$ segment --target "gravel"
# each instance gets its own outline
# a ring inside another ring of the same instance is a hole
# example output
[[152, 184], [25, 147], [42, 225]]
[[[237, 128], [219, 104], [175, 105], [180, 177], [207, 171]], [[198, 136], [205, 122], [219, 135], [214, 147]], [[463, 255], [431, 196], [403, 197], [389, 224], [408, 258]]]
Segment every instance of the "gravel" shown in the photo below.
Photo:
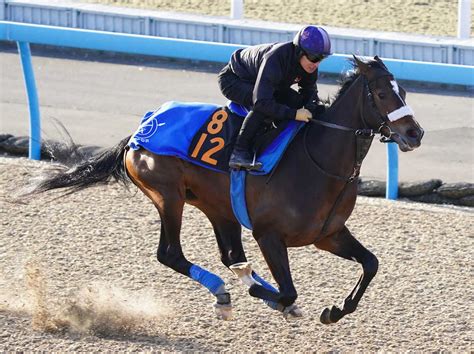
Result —
[[[232, 295], [234, 318], [231, 322], [218, 320], [213, 311], [214, 298], [199, 284], [158, 263], [155, 254], [159, 238], [160, 220], [151, 203], [133, 187], [129, 191], [116, 184], [93, 188], [55, 200], [51, 193], [24, 205], [12, 203], [11, 196], [28, 177], [49, 165], [20, 158], [0, 157], [0, 211], [1, 215], [0, 264], [0, 351], [245, 351], [442, 351], [467, 352], [473, 350], [472, 314], [473, 310], [472, 250], [473, 240], [473, 209], [360, 197], [348, 225], [361, 242], [379, 257], [380, 269], [355, 313], [330, 326], [320, 324], [319, 315], [322, 308], [341, 302], [355, 284], [361, 271], [358, 265], [310, 247], [289, 250], [293, 276], [299, 295], [297, 302], [305, 316], [297, 321], [286, 322], [282, 316], [248, 295], [247, 290], [221, 263], [211, 226], [202, 213], [190, 206], [185, 209], [182, 237], [183, 249], [188, 259], [218, 274], [225, 280]], [[253, 266], [264, 278], [271, 280], [267, 267], [250, 233], [246, 229], [243, 233], [244, 246]]]

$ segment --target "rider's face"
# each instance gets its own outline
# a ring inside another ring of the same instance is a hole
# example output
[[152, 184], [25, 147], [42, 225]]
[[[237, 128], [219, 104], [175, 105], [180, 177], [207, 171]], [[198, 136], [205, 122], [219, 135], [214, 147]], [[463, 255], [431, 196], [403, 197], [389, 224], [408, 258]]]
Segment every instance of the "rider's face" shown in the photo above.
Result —
[[314, 73], [319, 66], [319, 65], [321, 62], [321, 61], [314, 63], [309, 60], [306, 56], [307, 55], [302, 55], [300, 59], [300, 64], [303, 69], [308, 73]]

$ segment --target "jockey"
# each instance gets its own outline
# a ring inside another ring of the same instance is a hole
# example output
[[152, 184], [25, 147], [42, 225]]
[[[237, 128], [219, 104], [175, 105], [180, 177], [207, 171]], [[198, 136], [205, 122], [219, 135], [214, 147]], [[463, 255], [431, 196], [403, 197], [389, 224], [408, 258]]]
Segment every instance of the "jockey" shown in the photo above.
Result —
[[[306, 122], [314, 115], [324, 112], [324, 105], [319, 104], [318, 92], [316, 83], [318, 76], [318, 68], [321, 61], [331, 53], [331, 43], [328, 34], [323, 28], [314, 26], [306, 26], [299, 31], [291, 42], [257, 45], [238, 50], [233, 53], [229, 62], [221, 71], [218, 76], [218, 83], [221, 91], [226, 98], [251, 109], [243, 123], [229, 162], [229, 167], [238, 169], [259, 170], [263, 165], [259, 162], [254, 162], [252, 150], [254, 138], [262, 122], [267, 118], [274, 120], [296, 120]], [[296, 83], [299, 87], [298, 92], [290, 87]]]

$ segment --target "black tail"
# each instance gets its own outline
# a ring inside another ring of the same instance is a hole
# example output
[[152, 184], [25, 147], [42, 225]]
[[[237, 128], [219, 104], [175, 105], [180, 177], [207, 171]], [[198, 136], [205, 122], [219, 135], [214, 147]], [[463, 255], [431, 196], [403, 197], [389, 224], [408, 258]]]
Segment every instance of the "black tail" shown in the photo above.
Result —
[[65, 189], [64, 195], [70, 194], [97, 184], [107, 184], [112, 179], [127, 185], [129, 181], [125, 169], [123, 162], [123, 158], [126, 146], [130, 138], [130, 136], [121, 141], [115, 146], [96, 155], [90, 157], [70, 167], [63, 165], [57, 165], [52, 169], [48, 169], [45, 175], [38, 178], [24, 191], [23, 196], [31, 196], [51, 190], [56, 189]]

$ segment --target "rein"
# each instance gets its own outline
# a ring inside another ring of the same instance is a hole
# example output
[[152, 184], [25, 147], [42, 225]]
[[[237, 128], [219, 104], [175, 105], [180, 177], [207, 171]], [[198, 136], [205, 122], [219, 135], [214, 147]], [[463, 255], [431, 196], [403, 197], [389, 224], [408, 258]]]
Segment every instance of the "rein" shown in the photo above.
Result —
[[349, 132], [351, 132], [355, 135], [356, 141], [356, 155], [352, 174], [348, 177], [341, 176], [325, 171], [311, 155], [308, 149], [307, 138], [309, 127], [306, 127], [303, 140], [304, 149], [307, 156], [317, 168], [322, 173], [329, 177], [345, 182], [343, 188], [339, 193], [324, 223], [320, 233], [319, 239], [323, 238], [333, 218], [337, 208], [343, 197], [348, 186], [352, 184], [357, 178], [359, 176], [362, 163], [369, 150], [375, 134], [381, 134], [371, 129], [354, 129], [322, 121], [311, 119], [312, 122], [331, 128]]
[[353, 181], [358, 177], [363, 160], [367, 154], [373, 140], [375, 134], [382, 134], [382, 132], [371, 129], [355, 129], [324, 121], [313, 119], [311, 117], [310, 122], [334, 129], [340, 130], [353, 133], [356, 138], [356, 156], [352, 174], [348, 177], [341, 176], [330, 173], [323, 169], [310, 153], [308, 148], [307, 139], [309, 128], [305, 129], [303, 141], [304, 149], [307, 156], [320, 171], [327, 176], [333, 178], [349, 183]]
[[[324, 236], [333, 218], [338, 206], [342, 199], [349, 185], [356, 180], [360, 173], [361, 165], [369, 150], [374, 137], [377, 134], [382, 135], [380, 142], [390, 142], [393, 133], [387, 124], [387, 120], [380, 114], [375, 105], [369, 85], [368, 81], [364, 77], [364, 89], [366, 92], [368, 100], [379, 115], [381, 122], [379, 128], [376, 130], [368, 128], [356, 129], [311, 118], [310, 122], [324, 126], [332, 129], [336, 129], [354, 134], [356, 147], [355, 158], [352, 174], [348, 177], [336, 175], [328, 172], [322, 168], [309, 152], [307, 141], [307, 136], [310, 129], [306, 127], [303, 140], [304, 149], [307, 156], [317, 168], [322, 173], [329, 177], [345, 182], [343, 188], [339, 193], [325, 221], [321, 230], [319, 240]], [[365, 127], [368, 126], [363, 113], [363, 105], [360, 105], [360, 116]], [[388, 129], [388, 135], [383, 133], [383, 129]]]

